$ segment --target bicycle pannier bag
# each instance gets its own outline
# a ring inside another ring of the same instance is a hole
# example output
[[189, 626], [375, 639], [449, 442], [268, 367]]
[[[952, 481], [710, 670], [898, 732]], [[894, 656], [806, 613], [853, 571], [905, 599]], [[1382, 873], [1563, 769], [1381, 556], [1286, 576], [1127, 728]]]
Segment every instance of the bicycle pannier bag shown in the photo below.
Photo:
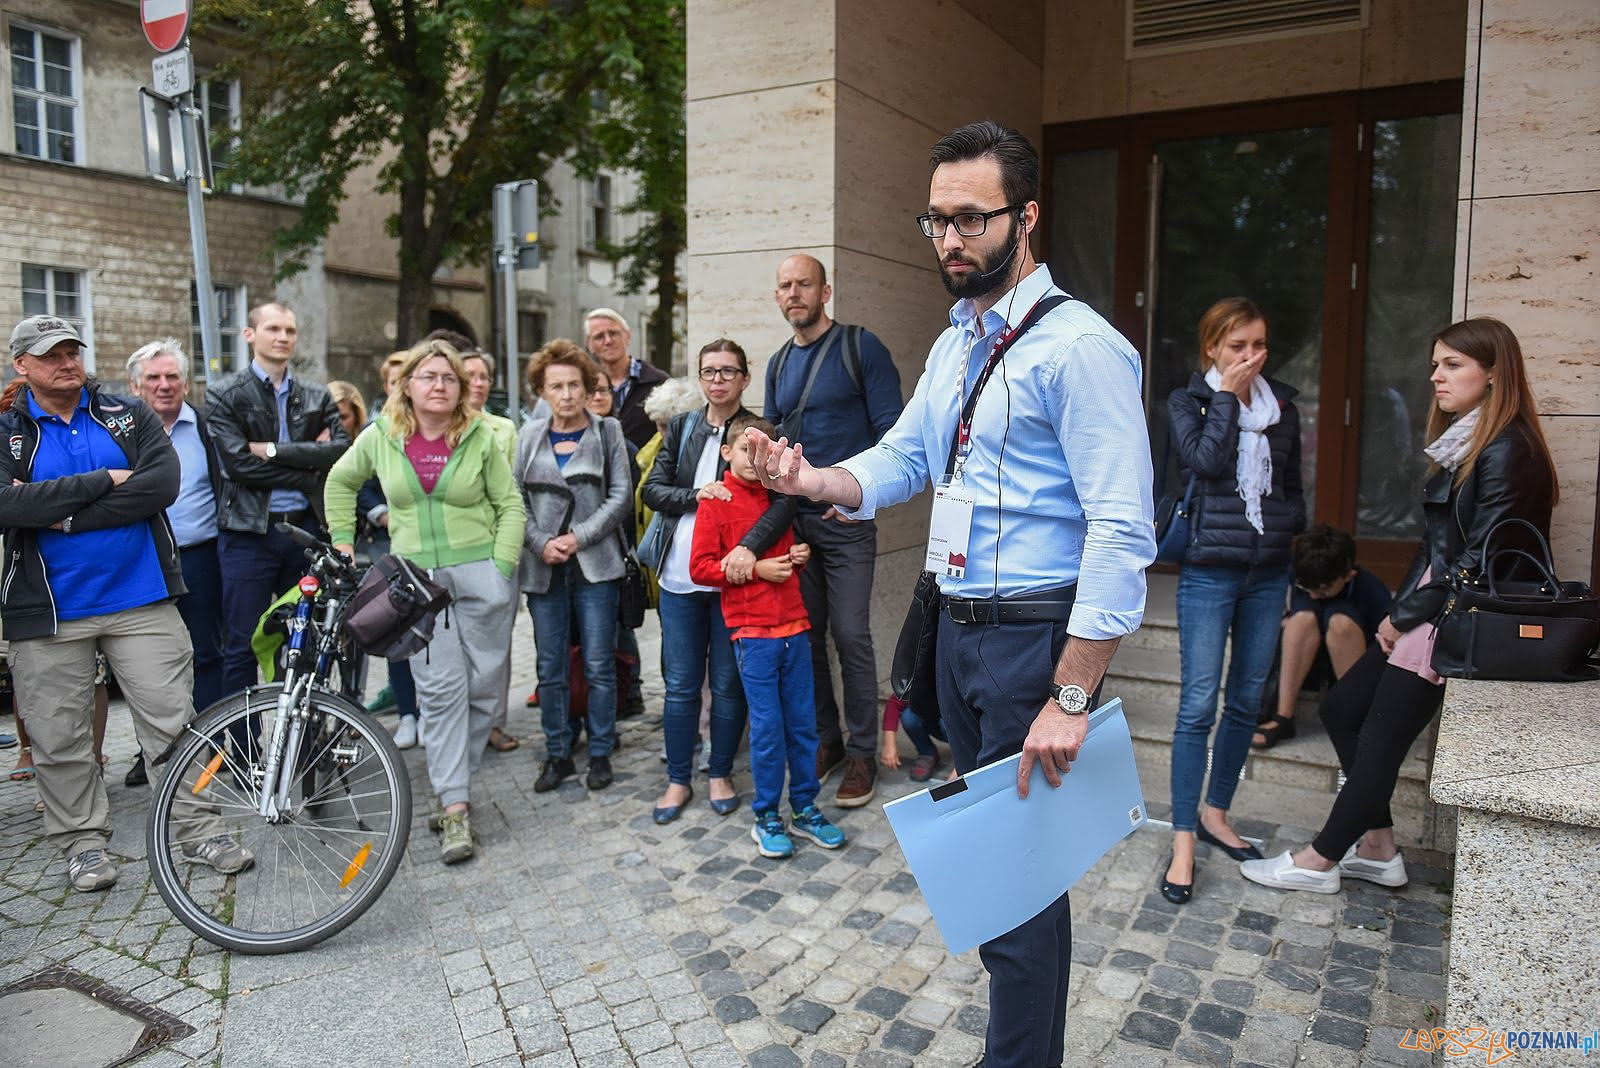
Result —
[[402, 659], [420, 651], [431, 641], [437, 616], [452, 600], [448, 590], [431, 580], [424, 570], [393, 554], [384, 554], [368, 570], [351, 600], [345, 621], [346, 629], [357, 646], [370, 654], [389, 659]]

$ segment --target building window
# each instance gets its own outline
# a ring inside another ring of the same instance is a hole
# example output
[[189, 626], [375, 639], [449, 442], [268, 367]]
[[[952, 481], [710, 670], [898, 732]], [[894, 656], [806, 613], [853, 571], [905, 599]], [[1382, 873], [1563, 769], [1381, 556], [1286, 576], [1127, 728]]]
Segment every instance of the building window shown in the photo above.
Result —
[[598, 249], [611, 242], [612, 178], [607, 175], [598, 175], [590, 184], [588, 192], [589, 209], [585, 217], [584, 247], [588, 249]]
[[85, 370], [94, 370], [92, 328], [87, 276], [83, 271], [46, 266], [23, 264], [21, 268], [22, 303], [24, 316], [51, 315], [68, 321], [74, 325], [84, 343]]
[[82, 79], [79, 72], [79, 44], [77, 39], [13, 24], [9, 30], [15, 146], [18, 154], [65, 163], [80, 163], [80, 110], [78, 95]]
[[237, 142], [241, 110], [239, 81], [208, 78], [196, 85], [196, 102], [202, 114], [214, 173], [219, 176], [217, 183], [219, 187], [226, 184], [220, 176], [224, 174]]
[[248, 360], [248, 350], [240, 332], [244, 322], [246, 294], [243, 286], [213, 284], [218, 319], [220, 352], [212, 353], [206, 351], [200, 326], [198, 298], [196, 285], [191, 281], [190, 287], [191, 309], [191, 350], [194, 366], [193, 376], [202, 378], [215, 374], [222, 374], [243, 368]]

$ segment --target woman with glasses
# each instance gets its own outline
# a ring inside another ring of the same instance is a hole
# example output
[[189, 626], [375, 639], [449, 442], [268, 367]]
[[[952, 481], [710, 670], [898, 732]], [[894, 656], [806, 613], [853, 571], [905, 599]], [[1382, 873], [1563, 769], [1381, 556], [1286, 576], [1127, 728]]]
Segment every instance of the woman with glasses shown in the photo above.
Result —
[[546, 737], [547, 755], [533, 789], [548, 793], [577, 772], [572, 751], [575, 734], [570, 723], [569, 645], [578, 644], [587, 685], [588, 789], [601, 790], [613, 783], [610, 755], [615, 747], [616, 694], [615, 645], [619, 591], [624, 572], [624, 525], [630, 520], [632, 491], [628, 454], [620, 424], [613, 418], [596, 416], [587, 407], [599, 375], [591, 358], [571, 340], [556, 339], [539, 351], [528, 366], [531, 393], [545, 401], [520, 429], [515, 474], [527, 504], [521, 583], [534, 624], [541, 723]]
[[410, 658], [430, 779], [444, 812], [440, 823], [442, 860], [457, 864], [474, 854], [469, 820], [470, 778], [482, 759], [495, 712], [508, 684], [508, 640], [515, 610], [514, 574], [520, 554], [524, 512], [509, 466], [487, 423], [467, 403], [464, 368], [454, 347], [436, 339], [411, 349], [380, 415], [330, 470], [325, 491], [326, 511], [334, 543], [347, 554], [353, 554], [358, 489], [375, 474], [388, 504], [390, 551], [429, 572], [452, 595], [447, 625], [440, 625], [428, 647]]
[[[746, 705], [729, 635], [721, 614], [719, 590], [694, 584], [687, 571], [696, 513], [700, 500], [732, 498], [721, 480], [727, 464], [719, 455], [725, 428], [734, 417], [750, 414], [740, 401], [750, 381], [746, 354], [736, 342], [723, 338], [707, 344], [698, 355], [698, 374], [705, 407], [672, 418], [662, 436], [662, 444], [641, 490], [644, 503], [662, 517], [666, 547], [659, 571], [663, 671], [665, 686], [664, 730], [669, 782], [652, 813], [657, 824], [675, 821], [692, 797], [691, 771], [701, 709], [701, 689], [709, 673], [712, 702], [710, 721], [709, 797], [712, 810], [723, 816], [736, 810], [740, 802], [731, 782], [732, 763], [745, 726]], [[793, 504], [787, 498], [777, 498], [743, 544], [757, 557], [793, 522]], [[725, 562], [725, 574], [736, 584], [751, 580], [751, 568]]]
[[[1177, 593], [1182, 685], [1171, 759], [1173, 854], [1159, 882], [1163, 897], [1176, 904], [1188, 902], [1194, 885], [1196, 838], [1240, 861], [1261, 856], [1229, 826], [1228, 811], [1250, 746], [1262, 693], [1276, 650], [1289, 582], [1292, 537], [1305, 527], [1299, 418], [1292, 388], [1266, 377], [1267, 325], [1261, 309], [1245, 298], [1226, 298], [1208, 309], [1199, 323], [1200, 366], [1187, 385], [1174, 390], [1168, 400], [1171, 441], [1180, 464], [1180, 486], [1195, 478], [1190, 542], [1183, 561]], [[1203, 810], [1199, 802], [1206, 775], [1208, 740], [1216, 720], [1224, 657], [1231, 632], [1232, 648], [1221, 722], [1212, 747], [1210, 779]]]

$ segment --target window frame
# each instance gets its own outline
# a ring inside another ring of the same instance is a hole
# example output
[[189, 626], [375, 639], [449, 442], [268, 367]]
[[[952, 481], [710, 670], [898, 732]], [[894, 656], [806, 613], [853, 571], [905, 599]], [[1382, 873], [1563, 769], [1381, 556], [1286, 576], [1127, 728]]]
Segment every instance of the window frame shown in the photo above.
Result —
[[599, 173], [583, 183], [584, 196], [583, 239], [581, 243], [584, 250], [599, 254], [603, 245], [614, 243], [615, 219], [614, 202], [616, 185], [612, 174]]
[[[6, 82], [9, 88], [12, 105], [9, 126], [11, 152], [19, 157], [53, 164], [82, 167], [87, 165], [87, 140], [85, 132], [85, 103], [83, 95], [85, 86], [82, 40], [80, 35], [20, 18], [11, 17], [6, 20]], [[35, 63], [42, 67], [44, 61], [42, 39], [47, 36], [66, 42], [69, 46], [74, 95], [70, 98], [63, 98], [42, 88], [18, 87], [13, 76], [11, 33], [18, 30], [33, 33], [35, 42]], [[73, 116], [73, 158], [69, 160], [54, 159], [49, 154], [49, 133], [45, 105], [51, 102], [70, 104]], [[36, 155], [21, 150], [17, 132], [15, 109], [19, 93], [36, 102], [36, 114], [40, 122], [40, 153]]]
[[226, 87], [229, 98], [227, 105], [228, 119], [228, 160], [240, 142], [239, 132], [242, 128], [242, 85], [238, 78], [215, 78], [211, 72], [197, 74], [195, 87], [196, 105], [200, 112], [217, 189], [232, 190], [239, 188], [237, 184], [223, 177], [228, 167], [227, 159], [220, 161], [216, 158], [217, 135], [211, 126], [212, 90], [217, 87]]
[[209, 356], [204, 353], [198, 318], [198, 289], [195, 279], [190, 278], [191, 314], [189, 338], [191, 360], [191, 378], [196, 381], [204, 381], [212, 375], [224, 375], [244, 368], [248, 363], [249, 350], [242, 337], [248, 289], [246, 283], [212, 282], [213, 291], [232, 291], [236, 322], [232, 326], [219, 322], [219, 340], [227, 356], [224, 365], [214, 370], [210, 365]]
[[[18, 262], [19, 293], [25, 295], [28, 291], [23, 284], [22, 272], [30, 269], [46, 271], [46, 309], [42, 312], [29, 312], [24, 306], [24, 315], [45, 314], [64, 319], [75, 324], [83, 341], [85, 371], [95, 372], [94, 328], [91, 271], [86, 268], [30, 262]], [[59, 313], [56, 307], [58, 294], [55, 283], [57, 273], [75, 275], [78, 282], [78, 293], [81, 315], [71, 316]]]

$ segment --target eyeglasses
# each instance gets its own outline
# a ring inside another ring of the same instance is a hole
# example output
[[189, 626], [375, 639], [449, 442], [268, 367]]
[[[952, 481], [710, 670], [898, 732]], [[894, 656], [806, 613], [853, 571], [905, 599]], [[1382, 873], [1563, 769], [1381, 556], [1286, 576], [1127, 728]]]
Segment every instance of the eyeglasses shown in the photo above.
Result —
[[984, 234], [989, 220], [1021, 209], [1024, 205], [1009, 205], [986, 213], [970, 212], [959, 213], [953, 216], [930, 212], [918, 216], [916, 220], [924, 235], [929, 238], [937, 238], [945, 236], [948, 227], [953, 223], [959, 236], [976, 237]]
[[732, 381], [744, 373], [739, 367], [702, 367], [699, 372], [699, 378], [703, 381], [709, 382], [714, 381]]
[[436, 383], [448, 387], [460, 385], [460, 379], [452, 373], [435, 373], [414, 374], [411, 379], [427, 388], [432, 388]]

